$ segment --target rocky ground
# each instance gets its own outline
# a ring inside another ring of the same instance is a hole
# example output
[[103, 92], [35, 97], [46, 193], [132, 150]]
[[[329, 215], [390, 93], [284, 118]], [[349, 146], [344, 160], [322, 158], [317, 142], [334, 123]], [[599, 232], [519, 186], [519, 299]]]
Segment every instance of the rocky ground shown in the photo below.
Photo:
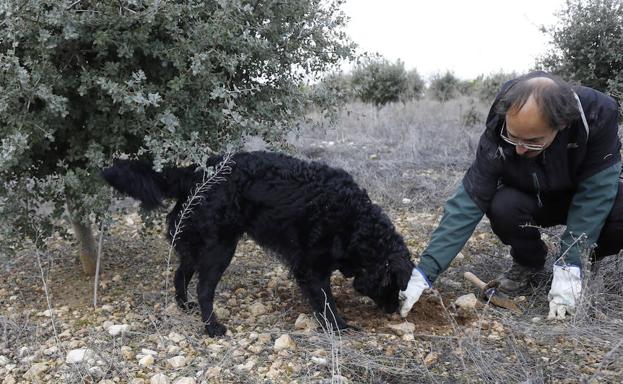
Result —
[[[250, 240], [243, 240], [217, 290], [216, 312], [229, 329], [225, 337], [214, 339], [204, 336], [198, 314], [184, 314], [172, 302], [171, 272], [176, 261], [167, 262], [169, 249], [158, 228], [146, 230], [136, 212], [117, 216], [106, 237], [97, 306], [93, 307], [93, 280], [80, 275], [72, 242], [59, 238], [50, 240], [50, 252], [39, 257], [41, 269], [34, 252], [25, 252], [2, 269], [0, 292], [0, 376], [3, 384], [29, 382], [158, 383], [322, 382], [326, 383], [391, 382], [622, 382], [621, 331], [610, 313], [601, 312], [601, 321], [593, 313], [569, 322], [553, 324], [542, 319], [546, 309], [544, 286], [530, 296], [516, 299], [525, 312], [519, 316], [464, 298], [469, 308], [454, 306], [455, 298], [477, 291], [459, 277], [468, 268], [487, 280], [504, 269], [503, 249], [483, 224], [450, 269], [436, 284], [437, 290], [422, 299], [406, 320], [380, 312], [369, 299], [355, 294], [349, 280], [336, 273], [332, 280], [338, 308], [351, 323], [362, 330], [339, 333], [321, 329], [308, 315], [309, 310], [296, 285], [276, 259], [266, 254]], [[422, 250], [439, 214], [394, 210], [389, 213], [415, 255]], [[479, 256], [484, 254], [500, 259], [494, 265]], [[586, 331], [597, 328], [608, 327], [594, 334]]]

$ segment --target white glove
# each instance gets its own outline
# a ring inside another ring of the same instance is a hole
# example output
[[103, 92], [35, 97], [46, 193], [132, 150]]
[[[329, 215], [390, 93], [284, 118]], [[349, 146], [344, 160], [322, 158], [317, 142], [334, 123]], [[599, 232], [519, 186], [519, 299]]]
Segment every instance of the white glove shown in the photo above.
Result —
[[405, 291], [399, 291], [399, 299], [402, 303], [400, 310], [400, 314], [402, 318], [406, 317], [414, 305], [419, 299], [425, 289], [431, 288], [431, 286], [424, 274], [416, 267], [412, 270], [411, 276]]
[[571, 265], [553, 265], [553, 281], [548, 295], [550, 311], [549, 309], [548, 319], [564, 319], [565, 314], [572, 314], [575, 312], [576, 304], [579, 301], [582, 287], [581, 275], [581, 271], [579, 267]]

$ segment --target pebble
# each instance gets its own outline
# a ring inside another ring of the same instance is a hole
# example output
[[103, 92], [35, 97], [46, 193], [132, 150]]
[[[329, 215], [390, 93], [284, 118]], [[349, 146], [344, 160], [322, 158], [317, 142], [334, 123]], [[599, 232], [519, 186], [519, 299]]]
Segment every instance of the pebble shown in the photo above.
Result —
[[325, 366], [329, 363], [328, 362], [326, 358], [312, 356], [311, 359], [312, 362], [318, 365]]
[[186, 337], [182, 335], [175, 332], [170, 332], [168, 336], [168, 339], [173, 342], [175, 343], [179, 343], [182, 341], [186, 339]]
[[73, 364], [80, 363], [86, 360], [94, 359], [97, 356], [93, 350], [86, 348], [80, 348], [69, 351], [66, 357], [65, 361], [69, 364]]
[[415, 326], [413, 323], [406, 321], [403, 322], [398, 324], [389, 324], [387, 327], [393, 331], [393, 332], [399, 336], [401, 336], [412, 333], [415, 331]]
[[168, 384], [170, 383], [170, 379], [165, 374], [159, 373], [150, 378], [150, 384]]
[[206, 370], [206, 377], [210, 379], [217, 378], [220, 376], [222, 368], [218, 366], [214, 366], [209, 368]]
[[468, 293], [470, 294], [463, 295], [457, 298], [454, 303], [456, 307], [466, 309], [475, 309], [478, 302], [478, 300], [474, 293]]
[[176, 356], [166, 360], [169, 366], [175, 369], [180, 368], [186, 365], [186, 358], [183, 356]]
[[295, 329], [307, 331], [309, 331], [313, 330], [317, 328], [318, 324], [315, 320], [311, 318], [306, 314], [300, 313], [295, 322]]
[[272, 340], [272, 336], [268, 333], [262, 333], [258, 335], [258, 341], [265, 344], [270, 343]]
[[121, 346], [120, 351], [122, 355], [126, 360], [130, 360], [132, 359], [134, 355], [133, 354], [132, 348], [128, 346]]
[[158, 353], [156, 351], [149, 349], [144, 348], [140, 350], [143, 355], [148, 355], [157, 356]]
[[149, 367], [154, 364], [154, 359], [153, 355], [145, 355], [141, 357], [140, 358], [138, 364], [141, 366], [145, 367]]
[[118, 335], [126, 333], [129, 329], [129, 325], [127, 324], [115, 324], [113, 325], [112, 325], [107, 328], [107, 332], [112, 336], [118, 336]]
[[256, 361], [253, 357], [252, 359], [248, 359], [244, 364], [240, 364], [236, 366], [236, 370], [241, 371], [248, 371], [252, 370], [255, 366], [256, 365]]
[[254, 317], [256, 317], [267, 313], [267, 307], [263, 304], [258, 302], [253, 304], [252, 304], [249, 309], [251, 313]]
[[175, 380], [173, 384], [196, 384], [196, 380], [194, 378], [188, 377], [180, 377]]
[[287, 334], [283, 334], [277, 339], [276, 339], [273, 347], [274, 351], [280, 351], [288, 349], [295, 349], [296, 345], [293, 339]]
[[531, 320], [532, 323], [539, 323], [542, 319], [543, 318], [536, 316], [538, 317], [533, 317]]
[[43, 363], [37, 363], [32, 365], [24, 375], [24, 378], [27, 379], [34, 381], [39, 381], [39, 376], [47, 370], [48, 368], [47, 364]]

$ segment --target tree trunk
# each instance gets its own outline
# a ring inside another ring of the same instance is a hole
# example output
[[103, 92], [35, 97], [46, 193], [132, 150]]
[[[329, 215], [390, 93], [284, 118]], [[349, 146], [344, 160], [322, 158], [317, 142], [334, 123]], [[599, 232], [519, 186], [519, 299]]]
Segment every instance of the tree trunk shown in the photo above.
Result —
[[90, 225], [81, 222], [80, 218], [73, 217], [73, 214], [71, 219], [75, 235], [79, 245], [79, 257], [84, 273], [89, 276], [94, 276], [96, 271], [97, 252], [96, 245]]

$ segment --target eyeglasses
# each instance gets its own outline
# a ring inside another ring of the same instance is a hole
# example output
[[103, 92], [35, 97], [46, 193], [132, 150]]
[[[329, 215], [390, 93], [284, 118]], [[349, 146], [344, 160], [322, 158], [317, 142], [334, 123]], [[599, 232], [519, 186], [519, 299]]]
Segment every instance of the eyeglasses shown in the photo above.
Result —
[[506, 121], [504, 121], [500, 133], [501, 138], [506, 142], [514, 146], [520, 146], [530, 151], [540, 151], [544, 149], [546, 145], [544, 144], [529, 144], [514, 140], [510, 138], [506, 135], [504, 133], [506, 130]]

